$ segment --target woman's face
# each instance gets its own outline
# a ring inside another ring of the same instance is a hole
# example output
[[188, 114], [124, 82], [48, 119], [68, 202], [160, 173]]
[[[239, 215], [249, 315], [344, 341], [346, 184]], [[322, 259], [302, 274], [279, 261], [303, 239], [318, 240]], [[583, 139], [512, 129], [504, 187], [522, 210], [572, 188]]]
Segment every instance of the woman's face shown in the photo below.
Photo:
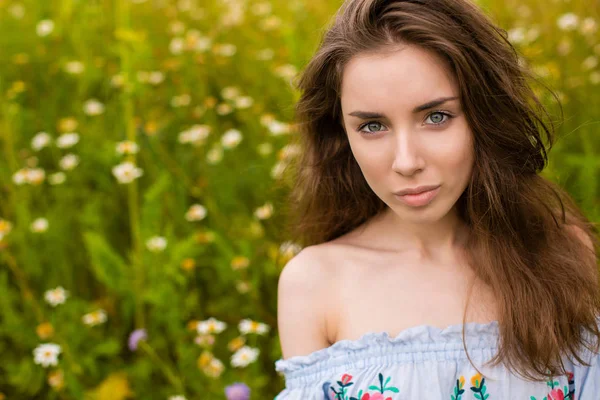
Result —
[[[458, 96], [458, 88], [442, 59], [434, 53], [415, 46], [408, 46], [391, 53], [365, 54], [354, 57], [345, 67], [342, 79], [341, 100], [344, 127], [354, 156], [372, 190], [398, 215], [404, 220], [422, 221], [423, 217], [433, 220], [439, 219], [451, 210], [470, 180], [474, 158], [471, 132], [461, 108]], [[426, 206], [409, 206], [393, 194], [397, 191], [429, 185], [441, 185], [435, 197]], [[429, 108], [428, 103], [437, 103]]]

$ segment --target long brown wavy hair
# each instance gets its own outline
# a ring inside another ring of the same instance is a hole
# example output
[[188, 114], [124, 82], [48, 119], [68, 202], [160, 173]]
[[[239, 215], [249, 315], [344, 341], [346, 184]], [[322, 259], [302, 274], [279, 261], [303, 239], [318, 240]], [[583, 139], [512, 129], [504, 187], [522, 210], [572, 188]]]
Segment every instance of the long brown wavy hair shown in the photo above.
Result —
[[[447, 60], [458, 83], [461, 104], [473, 133], [475, 161], [470, 182], [456, 204], [460, 217], [468, 224], [467, 260], [479, 278], [491, 287], [498, 302], [500, 336], [499, 352], [491, 361], [495, 365], [502, 362], [512, 371], [530, 380], [539, 381], [566, 373], [561, 356], [575, 357], [579, 363], [589, 366], [577, 352], [583, 347], [597, 353], [600, 341], [597, 318], [600, 314], [600, 283], [597, 259], [598, 231], [561, 187], [538, 174], [547, 164], [547, 153], [553, 145], [555, 128], [549, 114], [528, 84], [528, 79], [537, 80], [520, 61], [504, 30], [498, 27], [476, 5], [465, 0], [348, 0], [342, 6], [325, 33], [318, 49], [295, 83], [302, 94], [296, 106], [299, 145], [302, 151], [292, 167], [293, 183], [284, 211], [287, 215], [286, 234], [302, 247], [329, 241], [354, 229], [386, 208], [386, 204], [370, 189], [353, 155], [342, 124], [340, 94], [342, 71], [351, 58], [363, 52], [389, 51], [399, 44], [412, 44], [433, 52]], [[586, 340], [591, 332], [596, 344]]]

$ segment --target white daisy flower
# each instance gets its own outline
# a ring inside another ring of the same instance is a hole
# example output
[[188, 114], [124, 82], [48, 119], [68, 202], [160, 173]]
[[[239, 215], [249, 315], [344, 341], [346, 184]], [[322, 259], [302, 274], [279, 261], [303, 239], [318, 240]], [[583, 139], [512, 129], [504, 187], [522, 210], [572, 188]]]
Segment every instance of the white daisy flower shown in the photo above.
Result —
[[177, 96], [173, 96], [171, 100], [171, 105], [174, 107], [180, 107], [189, 105], [191, 100], [191, 96], [188, 94], [184, 94]]
[[94, 116], [102, 114], [104, 112], [105, 108], [104, 104], [95, 99], [88, 99], [84, 104], [84, 108], [83, 106], [84, 111], [87, 115]]
[[235, 99], [235, 107], [239, 108], [240, 109], [245, 109], [251, 107], [254, 103], [254, 101], [252, 97], [248, 96], [241, 96], [236, 98]]
[[78, 156], [74, 154], [68, 154], [66, 155], [60, 159], [59, 164], [60, 168], [66, 171], [74, 169], [79, 163], [79, 156]]
[[231, 365], [234, 367], [244, 367], [257, 360], [259, 353], [260, 355], [260, 350], [257, 348], [253, 348], [248, 346], [244, 346], [238, 350], [232, 355], [231, 360]]
[[524, 42], [526, 37], [525, 33], [525, 29], [522, 27], [518, 27], [516, 28], [511, 29], [507, 32], [508, 34], [508, 39], [511, 43], [515, 44], [519, 44]]
[[235, 86], [230, 86], [223, 88], [221, 91], [221, 95], [224, 99], [229, 100], [233, 100], [241, 95], [241, 92], [239, 88]]
[[207, 376], [211, 377], [216, 378], [220, 376], [224, 370], [224, 364], [218, 359], [213, 357], [210, 361], [209, 363], [203, 370]]
[[586, 34], [592, 34], [596, 32], [598, 28], [597, 23], [592, 17], [588, 17], [583, 20], [581, 24], [580, 29], [581, 33]]
[[282, 24], [282, 19], [274, 15], [273, 15], [266, 18], [260, 22], [260, 28], [265, 31], [272, 30], [279, 28]]
[[45, 147], [46, 147], [50, 144], [52, 139], [50, 135], [46, 132], [39, 132], [32, 138], [31, 145], [32, 149], [36, 151], [38, 151]]
[[54, 23], [52, 20], [46, 19], [47, 20], [43, 20], [39, 21], [36, 27], [36, 31], [38, 36], [43, 37], [48, 36], [54, 29]]
[[39, 344], [33, 351], [35, 364], [42, 365], [43, 367], [54, 366], [58, 365], [58, 356], [61, 352], [61, 346], [53, 343]]
[[35, 220], [34, 220], [30, 227], [31, 231], [35, 233], [42, 233], [46, 231], [47, 231], [49, 224], [47, 219], [43, 218], [39, 218]]
[[65, 64], [64, 68], [67, 73], [72, 74], [80, 74], [85, 70], [85, 66], [81, 61], [73, 60], [75, 61], [70, 61]]
[[25, 169], [21, 169], [16, 172], [12, 177], [13, 182], [17, 185], [21, 185], [27, 183], [27, 174]]
[[195, 337], [194, 342], [198, 345], [202, 347], [209, 347], [215, 344], [215, 336], [213, 335], [208, 334], [206, 335], [199, 335]]
[[242, 140], [242, 135], [240, 131], [236, 129], [228, 129], [223, 135], [221, 139], [221, 143], [224, 148], [230, 149], [236, 147]]
[[266, 324], [254, 321], [250, 319], [243, 319], [238, 326], [239, 331], [244, 335], [252, 333], [263, 335], [267, 333], [271, 328]]
[[57, 288], [50, 290], [46, 291], [44, 297], [47, 303], [54, 307], [60, 304], [64, 303], [69, 295], [69, 292], [59, 285]]
[[232, 56], [237, 52], [237, 48], [235, 45], [231, 44], [217, 44], [219, 45], [215, 46], [214, 52], [219, 55], [226, 57], [228, 57]]
[[209, 150], [207, 154], [206, 159], [209, 164], [214, 165], [218, 163], [222, 160], [223, 156], [223, 150], [220, 146], [216, 146]]
[[589, 56], [583, 61], [582, 66], [585, 70], [590, 70], [595, 68], [598, 64], [598, 58], [594, 56]]
[[48, 179], [49, 183], [52, 185], [58, 185], [64, 183], [66, 180], [66, 176], [64, 172], [58, 172], [51, 174]]
[[123, 142], [118, 142], [116, 146], [116, 152], [121, 155], [130, 154], [134, 154], [138, 153], [139, 149], [139, 147], [136, 142], [130, 141], [121, 141]]
[[83, 323], [89, 326], [95, 326], [103, 323], [106, 322], [107, 318], [106, 312], [102, 309], [98, 309], [98, 310], [86, 314], [82, 316], [82, 319]]
[[207, 211], [205, 207], [199, 204], [195, 204], [190, 207], [186, 213], [185, 218], [186, 220], [191, 221], [197, 221], [201, 220], [205, 218], [207, 214]]
[[206, 320], [198, 322], [197, 329], [198, 334], [216, 334], [220, 333], [224, 331], [227, 325], [226, 323], [218, 320], [212, 317]]
[[290, 125], [276, 120], [273, 120], [267, 124], [267, 126], [271, 134], [271, 136], [276, 136], [289, 133], [290, 131]]
[[194, 51], [199, 52], [205, 52], [210, 49], [212, 45], [212, 41], [210, 38], [202, 36], [197, 39], [193, 48]]
[[215, 110], [217, 114], [223, 116], [229, 114], [233, 111], [233, 107], [229, 104], [225, 103], [220, 103], [222, 104], [218, 104], [215, 108]]
[[258, 219], [263, 220], [267, 219], [271, 217], [273, 213], [273, 205], [270, 203], [266, 203], [266, 204], [262, 206], [255, 210], [254, 214]]
[[185, 24], [181, 21], [174, 21], [170, 23], [169, 28], [171, 34], [176, 35], [182, 34], [185, 30]]
[[43, 169], [39, 168], [33, 168], [29, 169], [24, 169], [26, 182], [31, 184], [38, 185], [44, 181], [45, 177], [45, 172]]
[[290, 64], [286, 64], [276, 68], [275, 71], [276, 75], [288, 80], [294, 78], [298, 72], [296, 67]]
[[151, 238], [145, 243], [147, 247], [150, 251], [155, 252], [161, 252], [165, 249], [167, 245], [167, 241], [165, 237], [155, 236]]
[[170, 400], [186, 400], [186, 398], [182, 395], [173, 395], [175, 396], [171, 396], [167, 399]]
[[182, 53], [184, 49], [185, 44], [183, 39], [179, 37], [174, 37], [171, 41], [169, 45], [169, 50], [172, 54], [177, 55]]
[[180, 133], [178, 137], [178, 141], [183, 144], [187, 143], [191, 143], [195, 145], [199, 145], [203, 143], [206, 138], [207, 138], [211, 131], [211, 127], [207, 125], [194, 125], [190, 128]]
[[576, 14], [572, 13], [567, 13], [560, 16], [557, 21], [557, 24], [560, 29], [566, 31], [573, 30], [577, 28], [579, 24], [579, 18]]
[[79, 142], [79, 134], [74, 132], [70, 132], [72, 133], [66, 133], [61, 135], [57, 138], [56, 143], [57, 147], [62, 148], [68, 148], [73, 146]]
[[148, 78], [148, 82], [154, 85], [157, 85], [163, 82], [165, 77], [164, 78], [164, 74], [160, 71], [154, 71], [150, 73]]
[[143, 170], [137, 167], [131, 161], [126, 161], [112, 168], [112, 172], [114, 176], [115, 176], [119, 183], [124, 184], [129, 183], [143, 175]]

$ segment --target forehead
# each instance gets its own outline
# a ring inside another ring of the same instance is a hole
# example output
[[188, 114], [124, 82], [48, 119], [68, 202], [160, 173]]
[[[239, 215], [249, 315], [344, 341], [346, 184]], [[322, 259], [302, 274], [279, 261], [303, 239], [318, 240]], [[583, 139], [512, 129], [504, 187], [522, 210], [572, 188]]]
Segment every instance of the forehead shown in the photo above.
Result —
[[431, 51], [426, 50], [417, 46], [407, 45], [392, 51], [356, 55], [348, 62], [343, 70], [341, 90], [342, 104], [349, 105], [353, 104], [370, 105], [379, 109], [383, 106], [382, 102], [409, 105], [420, 104], [440, 95], [458, 95], [458, 88], [447, 64], [443, 58]]

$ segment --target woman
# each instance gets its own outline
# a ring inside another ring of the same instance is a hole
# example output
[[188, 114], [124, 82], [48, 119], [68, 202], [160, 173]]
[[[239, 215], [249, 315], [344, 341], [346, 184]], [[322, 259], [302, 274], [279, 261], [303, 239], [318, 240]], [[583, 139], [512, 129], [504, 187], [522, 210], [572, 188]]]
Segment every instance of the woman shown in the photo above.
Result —
[[283, 359], [276, 361], [276, 370], [285, 376], [286, 387], [276, 399], [488, 399], [600, 399], [600, 288], [596, 251], [598, 245], [597, 228], [589, 222], [566, 192], [538, 174], [545, 167], [554, 132], [542, 119], [546, 112], [526, 82], [528, 74], [504, 33], [468, 0], [351, 0], [345, 2], [299, 82], [302, 95], [297, 107], [303, 149], [291, 198], [292, 226], [304, 249], [285, 265], [278, 286], [278, 320]]

